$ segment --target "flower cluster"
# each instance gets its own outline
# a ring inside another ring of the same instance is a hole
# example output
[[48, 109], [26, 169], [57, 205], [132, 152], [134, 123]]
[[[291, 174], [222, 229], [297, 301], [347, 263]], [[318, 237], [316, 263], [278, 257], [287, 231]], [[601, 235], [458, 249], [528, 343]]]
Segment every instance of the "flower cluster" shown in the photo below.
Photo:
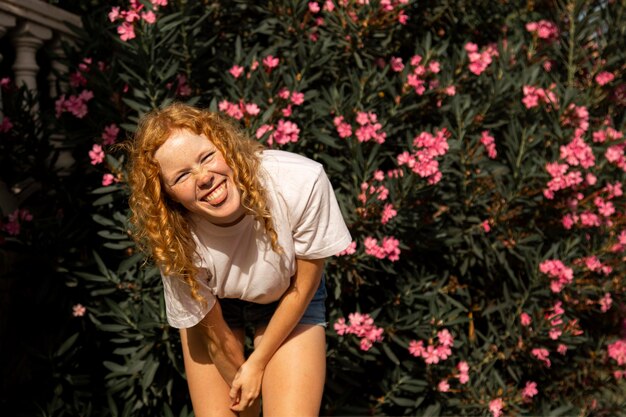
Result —
[[493, 417], [498, 417], [502, 416], [502, 410], [504, 407], [504, 402], [501, 398], [497, 398], [489, 402], [489, 409], [492, 414]]
[[103, 150], [101, 145], [97, 144], [94, 144], [91, 149], [88, 153], [89, 156], [91, 161], [89, 162], [93, 165], [97, 165], [103, 162], [105, 158], [105, 154]]
[[242, 100], [239, 101], [239, 103], [232, 103], [225, 99], [220, 101], [218, 105], [218, 109], [233, 118], [239, 120], [243, 119], [246, 115], [251, 116], [255, 116], [260, 113], [260, 109], [258, 105], [254, 103], [246, 103]]
[[296, 123], [282, 119], [281, 118], [275, 126], [266, 124], [261, 126], [257, 131], [256, 134], [257, 139], [261, 139], [265, 134], [269, 132], [269, 135], [267, 139], [267, 143], [270, 147], [276, 142], [277, 144], [282, 145], [292, 142], [298, 142], [300, 130]]
[[[382, 131], [382, 125], [378, 122], [377, 115], [372, 112], [358, 112], [356, 118], [356, 122], [359, 126], [356, 130], [355, 135], [359, 142], [366, 142], [373, 141], [379, 144], [383, 144], [387, 137], [386, 133]], [[348, 138], [352, 136], [353, 130], [351, 125], [345, 121], [344, 116], [336, 116], [333, 120], [333, 124], [335, 125], [338, 135], [343, 138]]]
[[[616, 361], [618, 366], [622, 366], [626, 365], [626, 343], [626, 339], [622, 339], [608, 345], [607, 350], [609, 357]], [[613, 373], [616, 379], [626, 378], [626, 366], [625, 366], [623, 370], [617, 370]]]
[[[461, 361], [457, 364], [456, 368], [458, 371], [458, 373], [454, 375], [458, 379], [460, 384], [466, 384], [469, 380], [469, 364], [465, 361]], [[440, 381], [437, 388], [441, 392], [448, 392], [450, 388], [449, 380], [447, 378]]]
[[536, 22], [528, 22], [526, 25], [526, 30], [541, 39], [552, 41], [558, 39], [559, 33], [558, 26], [557, 28], [556, 24], [550, 21], [542, 19]]
[[[452, 353], [451, 349], [454, 343], [454, 338], [450, 332], [445, 328], [437, 333], [438, 344], [431, 342], [425, 348], [423, 340], [412, 340], [409, 345], [408, 349], [410, 354], [416, 357], [423, 357], [425, 364], [436, 364], [447, 359]], [[462, 374], [467, 375], [468, 367], [467, 368], [463, 365], [464, 372], [459, 368]], [[467, 382], [464, 376], [463, 379]]]
[[530, 400], [533, 397], [538, 394], [537, 383], [532, 381], [527, 381], [521, 393], [523, 399], [526, 401]]
[[[523, 85], [523, 96], [522, 102], [527, 109], [529, 109], [537, 106], [541, 103], [551, 106], [552, 108], [557, 109], [558, 107], [558, 99], [553, 90], [556, 88], [556, 84], [551, 84], [549, 88], [545, 89], [538, 87], [527, 85]], [[550, 111], [550, 107], [546, 108]]]
[[[416, 94], [421, 96], [425, 93], [426, 89], [435, 89], [439, 87], [439, 81], [434, 76], [440, 72], [441, 66], [439, 62], [435, 60], [431, 60], [427, 63], [422, 63], [423, 57], [419, 55], [414, 55], [410, 60], [410, 64], [412, 69], [408, 75], [406, 82], [407, 86], [412, 87]], [[391, 64], [393, 70], [397, 70], [404, 67], [400, 58], [392, 59]]]
[[101, 136], [102, 140], [103, 145], [110, 145], [115, 144], [120, 131], [120, 128], [115, 124], [111, 124], [107, 126], [106, 126], [103, 131]]
[[481, 133], [480, 143], [481, 142], [487, 151], [488, 157], [494, 160], [497, 156], [497, 153], [495, 143], [495, 137], [491, 136], [489, 131], [487, 129]]
[[439, 170], [439, 163], [436, 158], [445, 155], [449, 148], [447, 139], [451, 134], [445, 128], [435, 131], [434, 135], [424, 131], [414, 138], [413, 145], [416, 150], [412, 154], [406, 151], [397, 156], [398, 166], [406, 165], [415, 173], [424, 178], [427, 178], [429, 184], [435, 184], [441, 180], [442, 174]]
[[378, 240], [370, 236], [369, 236], [364, 239], [365, 253], [380, 259], [384, 259], [386, 258], [393, 262], [399, 260], [400, 251], [399, 246], [399, 241], [391, 235], [383, 238], [381, 245], [378, 245]]
[[88, 111], [87, 103], [94, 97], [94, 93], [88, 90], [83, 90], [82, 92], [76, 95], [70, 95], [67, 99], [64, 93], [55, 102], [56, 117], [59, 119], [64, 112], [68, 112], [80, 119], [87, 115]]
[[19, 235], [21, 231], [21, 223], [26, 222], [30, 222], [33, 220], [33, 216], [28, 209], [17, 209], [8, 215], [8, 222], [2, 225], [2, 228], [8, 235], [15, 236]]
[[556, 293], [560, 292], [564, 286], [572, 282], [573, 278], [573, 270], [565, 265], [559, 260], [546, 260], [540, 264], [539, 268], [541, 272], [552, 278], [550, 286], [551, 290]]
[[375, 326], [373, 318], [368, 314], [361, 314], [357, 312], [349, 314], [349, 324], [346, 324], [344, 317], [339, 318], [333, 326], [338, 335], [353, 334], [360, 338], [360, 348], [365, 351], [367, 351], [372, 347], [374, 342], [381, 342], [383, 339], [383, 328]]
[[117, 26], [117, 33], [122, 41], [127, 41], [136, 37], [135, 30], [135, 23], [142, 20], [148, 24], [154, 24], [156, 21], [156, 16], [154, 12], [158, 11], [159, 7], [163, 7], [167, 6], [168, 0], [150, 0], [151, 9], [145, 11], [145, 4], [137, 0], [129, 0], [129, 10], [123, 10], [118, 6], [112, 8], [108, 15], [110, 22], [122, 21], [122, 23]]
[[[79, 88], [87, 86], [87, 80], [84, 74], [88, 73], [90, 70], [90, 66], [94, 60], [86, 56], [78, 66], [78, 70], [70, 74], [69, 79], [70, 77], [69, 84], [74, 88]], [[104, 64], [100, 62], [101, 68]]]
[[469, 42], [464, 46], [470, 62], [468, 66], [469, 71], [477, 75], [479, 75], [487, 69], [492, 62], [492, 57], [498, 57], [499, 53], [495, 44], [488, 45], [479, 51], [478, 49], [478, 45]]
[[606, 71], [602, 71], [596, 75], [594, 79], [598, 85], [603, 86], [609, 83], [615, 79], [615, 75], [613, 73]]

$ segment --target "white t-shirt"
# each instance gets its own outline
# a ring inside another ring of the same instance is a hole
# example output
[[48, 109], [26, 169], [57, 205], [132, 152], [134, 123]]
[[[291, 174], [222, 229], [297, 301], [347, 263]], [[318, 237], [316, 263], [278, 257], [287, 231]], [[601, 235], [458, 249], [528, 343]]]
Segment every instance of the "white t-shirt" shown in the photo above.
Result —
[[346, 248], [352, 240], [343, 218], [332, 188], [321, 164], [299, 155], [279, 150], [265, 150], [262, 154], [260, 178], [265, 189], [273, 222], [283, 254], [279, 255], [272, 250], [269, 238], [263, 228], [250, 214], [232, 227], [219, 227], [192, 214], [192, 232], [199, 257], [196, 264], [200, 269], [198, 279], [199, 293], [207, 300], [206, 307], [192, 297], [190, 287], [183, 280], [163, 276], [167, 316], [170, 325], [177, 328], [188, 328], [198, 323], [215, 304], [217, 298], [234, 298], [265, 304], [277, 301], [290, 285], [290, 278], [296, 273], [296, 259], [319, 259], [331, 256]]

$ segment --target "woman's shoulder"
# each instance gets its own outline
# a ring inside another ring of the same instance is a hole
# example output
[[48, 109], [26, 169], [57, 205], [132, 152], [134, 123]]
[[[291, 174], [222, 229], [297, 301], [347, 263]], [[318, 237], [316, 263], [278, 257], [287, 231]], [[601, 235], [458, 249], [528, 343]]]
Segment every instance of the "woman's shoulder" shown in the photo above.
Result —
[[261, 156], [262, 166], [269, 171], [278, 171], [282, 175], [311, 172], [309, 173], [319, 173], [323, 168], [321, 164], [305, 156], [295, 153], [279, 150], [264, 150]]

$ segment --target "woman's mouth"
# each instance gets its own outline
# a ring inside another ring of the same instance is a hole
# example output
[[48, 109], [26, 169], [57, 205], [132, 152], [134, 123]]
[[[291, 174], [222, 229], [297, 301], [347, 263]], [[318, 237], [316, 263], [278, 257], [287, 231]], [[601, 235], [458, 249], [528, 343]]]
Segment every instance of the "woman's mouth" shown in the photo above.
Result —
[[212, 205], [216, 206], [224, 202], [227, 196], [227, 186], [226, 181], [224, 181], [210, 192], [203, 200]]

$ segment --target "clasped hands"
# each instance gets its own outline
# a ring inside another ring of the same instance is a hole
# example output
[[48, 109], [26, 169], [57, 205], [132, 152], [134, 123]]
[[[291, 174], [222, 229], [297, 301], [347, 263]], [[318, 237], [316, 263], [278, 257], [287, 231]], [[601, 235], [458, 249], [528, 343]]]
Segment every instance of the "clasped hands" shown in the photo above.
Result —
[[261, 385], [265, 366], [256, 361], [251, 357], [241, 365], [234, 377], [229, 394], [232, 401], [231, 410], [238, 412], [244, 411], [247, 408], [252, 405], [255, 400], [260, 396], [261, 390]]

